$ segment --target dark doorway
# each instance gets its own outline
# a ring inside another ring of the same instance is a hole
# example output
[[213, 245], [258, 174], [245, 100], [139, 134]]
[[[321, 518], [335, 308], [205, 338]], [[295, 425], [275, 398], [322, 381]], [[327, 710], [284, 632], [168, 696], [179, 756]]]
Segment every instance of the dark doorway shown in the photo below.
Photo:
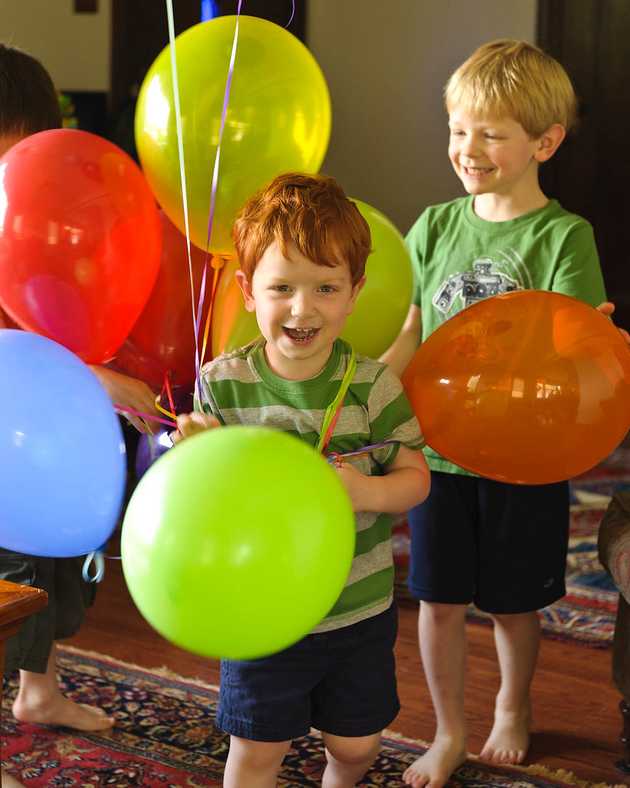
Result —
[[557, 197], [564, 207], [585, 217], [593, 224], [609, 297], [617, 306], [615, 320], [621, 326], [630, 327], [630, 265], [628, 258], [630, 247], [630, 192], [628, 187], [630, 160], [627, 151], [630, 129], [630, 5], [627, 0], [538, 0], [538, 37], [540, 45], [563, 64], [572, 78], [580, 100], [580, 124], [576, 134], [562, 145], [556, 156], [542, 168], [543, 187], [550, 196]]
[[[112, 49], [110, 111], [110, 137], [121, 147], [136, 158], [133, 123], [137, 93], [147, 71], [157, 56], [168, 43], [167, 13], [165, 3], [154, 0], [113, 0], [112, 13]], [[304, 42], [306, 19], [306, 0], [296, 0], [294, 9], [292, 0], [243, 0], [241, 14], [261, 17], [284, 27]], [[174, 4], [174, 19], [176, 35], [201, 21], [202, 5], [201, 0], [178, 0]], [[239, 0], [214, 0], [213, 6], [218, 16], [235, 14]]]

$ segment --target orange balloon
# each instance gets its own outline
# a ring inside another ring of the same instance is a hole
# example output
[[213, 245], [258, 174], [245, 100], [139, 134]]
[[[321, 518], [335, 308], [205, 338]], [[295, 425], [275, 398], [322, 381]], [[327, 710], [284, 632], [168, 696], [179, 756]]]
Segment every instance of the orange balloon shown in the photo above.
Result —
[[612, 322], [587, 304], [556, 292], [518, 291], [486, 299], [466, 309], [447, 321], [422, 344], [402, 379], [429, 446], [463, 468], [495, 480], [523, 484], [543, 484], [569, 479], [593, 467], [617, 447], [630, 428], [630, 349]]

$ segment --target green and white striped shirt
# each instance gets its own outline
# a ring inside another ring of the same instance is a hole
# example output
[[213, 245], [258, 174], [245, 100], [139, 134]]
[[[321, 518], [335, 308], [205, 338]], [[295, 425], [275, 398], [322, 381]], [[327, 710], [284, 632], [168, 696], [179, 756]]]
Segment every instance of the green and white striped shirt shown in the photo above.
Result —
[[[201, 371], [196, 407], [213, 414], [225, 425], [260, 425], [288, 432], [316, 447], [327, 407], [337, 393], [351, 353], [351, 347], [339, 338], [326, 365], [316, 377], [302, 381], [291, 381], [277, 376], [269, 369], [264, 352], [265, 339], [259, 339], [250, 345], [219, 357], [204, 365]], [[385, 364], [362, 356], [356, 356], [357, 368], [345, 397], [328, 451], [343, 453], [360, 449], [367, 445], [393, 440], [412, 449], [419, 449], [422, 442], [420, 428], [398, 379]], [[344, 590], [327, 616], [313, 631], [320, 632], [341, 628], [381, 613], [391, 605], [393, 594], [393, 560], [391, 544], [391, 515], [359, 511], [356, 516], [356, 546], [351, 571]], [[394, 444], [352, 459], [352, 464], [365, 475], [382, 475], [395, 458], [400, 445]]]

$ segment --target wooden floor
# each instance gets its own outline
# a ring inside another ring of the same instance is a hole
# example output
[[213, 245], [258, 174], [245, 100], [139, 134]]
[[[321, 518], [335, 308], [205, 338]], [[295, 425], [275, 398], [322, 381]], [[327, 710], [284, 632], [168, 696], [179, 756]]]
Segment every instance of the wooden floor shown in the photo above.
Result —
[[[614, 761], [620, 756], [621, 747], [618, 743], [620, 724], [617, 706], [619, 698], [610, 680], [610, 651], [544, 639], [533, 691], [534, 709], [534, 735], [528, 763], [541, 764], [549, 768], [570, 770], [583, 780], [621, 784], [627, 780], [614, 768]], [[105, 580], [99, 587], [96, 602], [79, 634], [67, 642], [78, 647], [91, 650], [149, 668], [164, 665], [183, 676], [201, 678], [210, 683], [218, 683], [218, 663], [189, 654], [169, 644], [143, 620], [130, 598], [123, 580], [119, 561], [108, 560]], [[400, 611], [400, 631], [397, 650], [399, 690], [403, 709], [391, 728], [409, 737], [430, 740], [433, 732], [433, 715], [417, 652], [416, 608], [404, 606]], [[490, 728], [494, 695], [497, 689], [497, 669], [491, 628], [482, 624], [469, 624], [469, 641], [467, 709], [471, 735], [469, 751], [478, 753]]]

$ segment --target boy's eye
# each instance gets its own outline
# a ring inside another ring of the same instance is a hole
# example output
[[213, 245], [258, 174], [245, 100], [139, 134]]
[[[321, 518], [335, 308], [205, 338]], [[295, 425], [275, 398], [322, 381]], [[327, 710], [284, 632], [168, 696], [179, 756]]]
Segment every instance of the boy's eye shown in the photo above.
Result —
[[336, 288], [334, 286], [325, 284], [319, 287], [319, 291], [326, 293], [331, 293], [336, 292]]
[[272, 285], [270, 289], [276, 292], [282, 293], [286, 293], [290, 291], [290, 287], [288, 285], [284, 284], [280, 284], [276, 285]]
[[464, 136], [464, 132], [460, 130], [455, 129], [451, 129], [450, 134], [451, 132], [451, 136]]

